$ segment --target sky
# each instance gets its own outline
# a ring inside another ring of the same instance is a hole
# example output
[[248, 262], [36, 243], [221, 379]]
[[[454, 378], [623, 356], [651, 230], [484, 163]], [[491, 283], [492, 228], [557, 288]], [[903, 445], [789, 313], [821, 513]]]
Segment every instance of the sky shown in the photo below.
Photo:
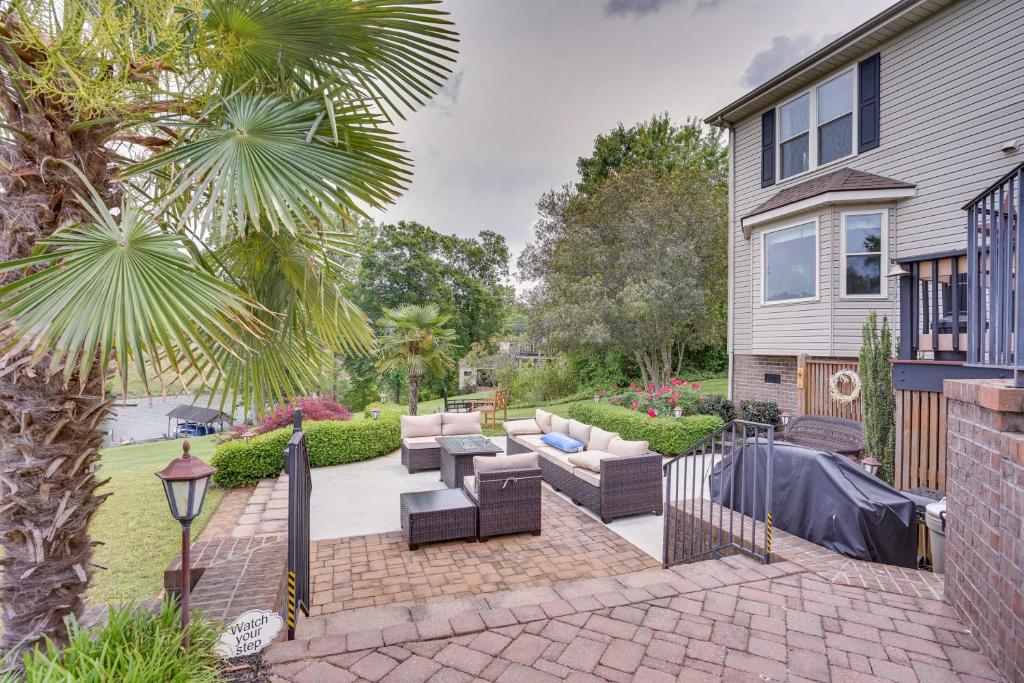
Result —
[[514, 257], [532, 237], [537, 201], [544, 192], [576, 180], [576, 158], [590, 154], [595, 137], [622, 122], [627, 126], [664, 111], [680, 123], [690, 116], [704, 118], [837, 36], [884, 9], [892, 0], [447, 0], [442, 4], [450, 13], [460, 37], [459, 54], [450, 79], [433, 101], [396, 127], [416, 166], [411, 187], [397, 203], [375, 217], [382, 221], [415, 220], [443, 233], [471, 236], [486, 228], [505, 235]]

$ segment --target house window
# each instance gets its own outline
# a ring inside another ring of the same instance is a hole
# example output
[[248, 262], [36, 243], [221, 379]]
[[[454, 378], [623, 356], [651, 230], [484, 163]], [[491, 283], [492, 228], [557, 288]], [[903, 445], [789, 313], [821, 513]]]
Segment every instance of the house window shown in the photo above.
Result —
[[850, 155], [853, 150], [853, 96], [854, 72], [850, 70], [817, 87], [818, 157], [818, 164], [822, 165]]
[[810, 94], [805, 94], [779, 107], [780, 171], [780, 177], [784, 178], [809, 170], [809, 132], [810, 110]]
[[762, 238], [762, 303], [773, 303], [814, 299], [817, 295], [817, 221], [811, 221], [797, 225], [765, 232]]
[[850, 69], [814, 87], [808, 91], [778, 107], [779, 179], [785, 179], [854, 154], [853, 133], [855, 126], [855, 71]]
[[886, 282], [882, 272], [882, 265], [885, 261], [884, 254], [886, 239], [886, 212], [881, 212], [843, 213], [843, 255], [842, 286], [845, 297], [877, 297], [886, 295]]

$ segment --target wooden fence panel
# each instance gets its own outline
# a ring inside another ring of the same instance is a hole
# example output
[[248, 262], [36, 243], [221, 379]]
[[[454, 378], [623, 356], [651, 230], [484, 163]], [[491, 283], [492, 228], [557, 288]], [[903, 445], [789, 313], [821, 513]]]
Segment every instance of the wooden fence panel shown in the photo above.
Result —
[[[862, 421], [861, 398], [847, 404], [840, 403], [830, 398], [829, 379], [837, 372], [845, 369], [859, 372], [859, 363], [855, 361], [845, 361], [808, 359], [804, 363], [802, 402], [801, 409], [802, 414], [820, 415]], [[849, 386], [842, 387], [845, 394], [849, 391]]]
[[925, 487], [945, 491], [946, 483], [946, 444], [947, 412], [946, 397], [940, 392], [905, 390], [896, 390], [896, 415], [897, 435], [895, 465], [895, 488], [902, 489]]

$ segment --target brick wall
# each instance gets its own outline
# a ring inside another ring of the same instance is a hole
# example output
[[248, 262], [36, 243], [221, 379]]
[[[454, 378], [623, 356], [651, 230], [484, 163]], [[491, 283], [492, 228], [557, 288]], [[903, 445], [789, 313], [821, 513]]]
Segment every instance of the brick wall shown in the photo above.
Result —
[[948, 408], [946, 587], [945, 598], [971, 630], [993, 663], [1009, 680], [1024, 681], [1024, 432], [1024, 389], [1012, 389], [1006, 380], [946, 380], [944, 387]]
[[[799, 406], [799, 395], [796, 384], [797, 358], [790, 356], [760, 356], [735, 354], [733, 358], [732, 377], [732, 396], [737, 405], [744, 400], [758, 400], [775, 401], [781, 410], [797, 413]], [[781, 380], [780, 384], [765, 383], [765, 373], [779, 374]]]

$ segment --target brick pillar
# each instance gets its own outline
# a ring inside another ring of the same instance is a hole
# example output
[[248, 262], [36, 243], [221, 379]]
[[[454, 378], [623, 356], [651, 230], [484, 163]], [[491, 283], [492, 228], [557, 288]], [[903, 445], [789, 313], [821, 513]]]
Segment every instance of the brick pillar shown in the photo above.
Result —
[[1024, 681], [1024, 432], [1024, 389], [1013, 389], [1007, 380], [945, 380], [944, 388], [948, 407], [946, 580], [945, 598], [971, 630], [989, 658], [1008, 680]]

